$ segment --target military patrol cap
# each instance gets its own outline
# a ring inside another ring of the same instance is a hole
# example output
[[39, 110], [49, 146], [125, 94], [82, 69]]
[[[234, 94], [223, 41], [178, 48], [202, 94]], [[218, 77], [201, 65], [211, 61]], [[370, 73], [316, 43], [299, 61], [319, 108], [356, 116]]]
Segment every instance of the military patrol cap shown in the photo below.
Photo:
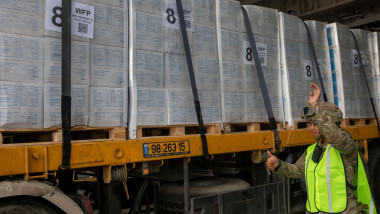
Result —
[[322, 102], [324, 103], [319, 103], [314, 106], [314, 108], [310, 107], [306, 107], [303, 109], [303, 113], [302, 118], [306, 120], [306, 121], [310, 121], [313, 122], [321, 120], [322, 121], [327, 119], [330, 118], [330, 121], [334, 123], [339, 123], [343, 121], [343, 114], [339, 108], [334, 104], [327, 102]]

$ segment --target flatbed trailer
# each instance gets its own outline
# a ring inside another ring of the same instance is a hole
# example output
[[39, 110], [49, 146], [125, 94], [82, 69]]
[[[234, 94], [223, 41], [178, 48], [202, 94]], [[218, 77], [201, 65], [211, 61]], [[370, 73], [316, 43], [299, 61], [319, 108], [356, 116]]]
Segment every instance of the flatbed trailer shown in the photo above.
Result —
[[[183, 136], [155, 137], [131, 140], [115, 141], [104, 140], [100, 141], [96, 140], [72, 141], [71, 169], [78, 169], [91, 167], [110, 166], [142, 162], [202, 156], [202, 149], [201, 140], [198, 135], [187, 135]], [[62, 156], [62, 142], [45, 142], [43, 143], [3, 144], [0, 147], [0, 176], [4, 176], [25, 175], [26, 180], [37, 178], [41, 178], [42, 175], [37, 177], [30, 177], [29, 173], [39, 173], [43, 174], [56, 171], [61, 164]], [[207, 135], [207, 139], [209, 154], [214, 155], [250, 151], [259, 154], [258, 151], [263, 151], [268, 150], [275, 151], [275, 145], [273, 133], [270, 131], [259, 131], [255, 132], [240, 132], [224, 134]], [[173, 142], [177, 141], [188, 141], [190, 146], [190, 153], [186, 154], [155, 157], [144, 157], [143, 152], [143, 143]], [[281, 142], [280, 151], [291, 147], [309, 145], [315, 142], [309, 130], [305, 129], [299, 129], [301, 130], [279, 131], [279, 135]], [[368, 160], [368, 154], [367, 145], [368, 139], [379, 138], [380, 136], [376, 125], [364, 125], [362, 126], [352, 126], [342, 128], [348, 131], [356, 142], [361, 142], [365, 148], [364, 158]]]
[[[123, 182], [127, 197], [134, 203], [127, 207], [136, 211], [141, 204], [142, 196], [147, 190], [150, 181], [160, 180], [170, 184], [170, 180], [161, 179], [159, 175], [150, 176], [147, 166], [141, 174], [129, 173], [137, 164], [143, 163], [147, 165], [154, 162], [163, 164], [170, 161], [181, 164], [203, 156], [202, 143], [199, 135], [186, 135], [182, 136], [172, 136], [150, 137], [131, 140], [90, 140], [72, 141], [70, 169], [63, 170], [64, 178], [60, 169], [62, 157], [62, 145], [61, 141], [53, 142], [46, 142], [7, 144], [0, 145], [0, 196], [0, 200], [19, 198], [23, 199], [27, 196], [34, 198], [43, 198], [60, 210], [71, 213], [81, 213], [70, 209], [76, 206], [69, 198], [61, 199], [70, 194], [60, 184], [67, 183], [72, 187], [81, 189], [84, 183], [101, 183], [106, 186], [102, 193], [107, 200], [101, 202], [95, 202], [97, 208], [103, 213], [110, 213], [119, 212], [122, 203], [110, 203], [108, 200], [120, 200], [120, 193], [115, 195], [111, 190]], [[249, 151], [252, 165], [261, 166], [264, 160], [263, 154], [267, 150], [276, 153], [273, 131], [248, 131], [246, 132], [236, 132], [221, 134], [207, 134], [207, 142], [210, 162], [215, 157], [226, 155], [234, 156]], [[344, 126], [343, 129], [349, 132], [357, 143], [360, 152], [366, 161], [368, 158], [368, 148], [371, 140], [380, 137], [377, 125], [363, 123], [359, 125]], [[312, 144], [314, 140], [309, 130], [305, 128], [292, 130], [279, 130], [279, 136], [281, 143], [278, 148], [279, 152], [295, 148], [300, 148]], [[144, 144], [159, 143], [185, 142], [189, 149], [187, 154], [168, 154], [161, 156], [150, 156], [144, 155]], [[276, 197], [280, 198], [279, 203], [285, 203], [290, 193], [285, 194], [283, 189], [278, 190], [272, 178], [264, 182], [266, 188], [272, 188]], [[42, 193], [24, 191], [53, 180], [58, 180], [57, 188], [50, 184], [51, 188]], [[124, 167], [126, 181], [113, 183], [114, 171], [110, 171], [115, 167]], [[128, 186], [126, 182], [131, 177], [142, 182], [136, 194], [128, 194]], [[210, 198], [195, 197], [191, 201], [192, 208], [204, 203], [196, 200], [210, 200]], [[79, 171], [98, 171], [102, 173], [95, 173], [90, 176], [78, 178]], [[60, 199], [56, 201], [46, 196], [52, 192], [56, 195], [60, 195]], [[263, 188], [259, 186], [244, 190], [259, 193], [257, 188]], [[275, 213], [283, 213], [285, 204], [281, 209], [277, 208]], [[288, 207], [286, 213], [292, 213], [292, 209]], [[185, 174], [182, 178], [187, 180], [189, 176]], [[265, 173], [257, 176], [268, 177]], [[218, 194], [213, 198], [221, 198]], [[145, 206], [149, 207], [153, 200]], [[82, 211], [87, 210], [81, 206]], [[193, 209], [191, 212], [196, 213]]]

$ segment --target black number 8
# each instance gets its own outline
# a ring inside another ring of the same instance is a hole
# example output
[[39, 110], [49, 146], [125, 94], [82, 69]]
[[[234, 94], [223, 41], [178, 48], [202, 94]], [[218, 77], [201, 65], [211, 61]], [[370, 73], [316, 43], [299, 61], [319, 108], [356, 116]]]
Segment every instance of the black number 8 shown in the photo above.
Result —
[[358, 62], [358, 54], [355, 54], [354, 63], [355, 64], [359, 63]]
[[168, 15], [167, 17], [167, 21], [172, 24], [174, 24], [176, 22], [176, 18], [174, 16], [174, 10], [170, 8], [169, 7], [166, 11]]
[[[55, 26], [62, 27], [62, 17], [61, 18], [62, 12], [62, 8], [60, 7], [55, 7], [54, 6], [53, 11], [54, 16], [52, 18], [52, 22]], [[57, 22], [57, 19], [58, 17], [61, 21], [60, 23]], [[60, 13], [58, 14], [57, 12], [59, 9]]]
[[246, 55], [246, 59], [249, 61], [253, 60], [252, 59], [252, 50], [249, 46], [246, 50], [247, 54]]
[[308, 65], [306, 67], [306, 73], [308, 77], [311, 77], [312, 73], [311, 72], [311, 67], [312, 66]]

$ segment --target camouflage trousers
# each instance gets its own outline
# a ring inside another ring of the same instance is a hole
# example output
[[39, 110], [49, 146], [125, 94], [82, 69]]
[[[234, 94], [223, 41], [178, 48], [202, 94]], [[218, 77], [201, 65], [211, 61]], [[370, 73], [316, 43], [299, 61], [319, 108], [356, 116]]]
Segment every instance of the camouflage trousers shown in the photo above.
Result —
[[[344, 214], [362, 214], [365, 213], [361, 211], [357, 203], [357, 200], [355, 199], [349, 198], [348, 201], [347, 209], [343, 212], [341, 213]], [[325, 214], [327, 213], [319, 212], [317, 213], [312, 213], [315, 214]], [[311, 214], [310, 212], [306, 211], [305, 213], [307, 214]]]

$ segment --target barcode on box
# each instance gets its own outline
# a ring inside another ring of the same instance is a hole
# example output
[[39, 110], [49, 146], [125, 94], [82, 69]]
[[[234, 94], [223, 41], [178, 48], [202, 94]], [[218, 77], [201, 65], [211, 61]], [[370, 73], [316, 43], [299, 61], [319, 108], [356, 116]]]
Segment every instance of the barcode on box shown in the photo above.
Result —
[[264, 57], [259, 57], [260, 62], [262, 65], [265, 61]]
[[78, 25], [78, 32], [82, 33], [86, 33], [87, 35], [88, 29], [88, 24], [82, 23], [79, 22]]

